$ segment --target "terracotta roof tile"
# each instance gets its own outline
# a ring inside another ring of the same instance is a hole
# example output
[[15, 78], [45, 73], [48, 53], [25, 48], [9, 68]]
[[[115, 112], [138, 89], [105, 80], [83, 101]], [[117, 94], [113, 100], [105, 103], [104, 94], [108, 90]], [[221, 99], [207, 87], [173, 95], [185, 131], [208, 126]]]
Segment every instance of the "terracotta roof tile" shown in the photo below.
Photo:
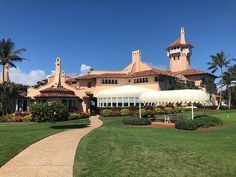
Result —
[[170, 71], [166, 70], [152, 69], [153, 70], [149, 70], [137, 72], [130, 75], [128, 76], [133, 77], [137, 77], [150, 76], [161, 75], [172, 76], [172, 73]]
[[171, 47], [177, 46], [180, 45], [187, 45], [191, 47], [193, 47], [193, 45], [191, 43], [187, 42], [184, 44], [181, 43], [179, 38], [176, 39], [176, 40], [169, 45], [168, 44], [167, 49]]
[[175, 72], [172, 73], [175, 74], [182, 74], [186, 76], [193, 75], [205, 74], [209, 74], [213, 76], [214, 76], [214, 75], [205, 71], [198, 70], [198, 69], [191, 68], [186, 70]]
[[40, 92], [42, 93], [34, 97], [37, 98], [41, 98], [56, 97], [74, 98], [76, 98], [77, 97], [74, 92], [75, 91], [72, 91], [61, 86], [57, 87], [52, 87], [45, 89], [41, 91]]

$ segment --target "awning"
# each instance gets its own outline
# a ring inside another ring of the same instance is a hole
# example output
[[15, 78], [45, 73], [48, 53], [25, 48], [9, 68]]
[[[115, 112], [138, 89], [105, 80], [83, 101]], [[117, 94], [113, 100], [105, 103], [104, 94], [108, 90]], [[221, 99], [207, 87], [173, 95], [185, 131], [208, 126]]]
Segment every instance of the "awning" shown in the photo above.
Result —
[[209, 95], [205, 92], [201, 90], [193, 89], [187, 89], [185, 90], [177, 90], [159, 91], [145, 92], [141, 94], [139, 99], [141, 103], [162, 103], [166, 104], [171, 103], [203, 103], [208, 101], [209, 99]]
[[154, 90], [141, 87], [134, 86], [130, 85], [126, 85], [124, 86], [117, 87], [109, 89], [108, 89], [98, 92], [97, 97], [98, 98], [103, 98], [120, 97], [139, 97], [142, 93], [147, 92], [154, 91]]

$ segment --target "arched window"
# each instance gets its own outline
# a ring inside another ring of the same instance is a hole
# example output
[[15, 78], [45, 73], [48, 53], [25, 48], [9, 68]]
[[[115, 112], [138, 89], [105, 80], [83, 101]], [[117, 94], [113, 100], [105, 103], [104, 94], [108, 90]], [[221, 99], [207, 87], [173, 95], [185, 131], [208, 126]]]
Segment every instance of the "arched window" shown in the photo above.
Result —
[[136, 83], [136, 79], [134, 79], [134, 83]]
[[105, 80], [105, 84], [109, 83], [108, 82], [106, 78]]
[[105, 83], [103, 78], [102, 80], [102, 84], [104, 84]]
[[108, 83], [109, 84], [111, 84], [111, 80], [109, 78]]
[[115, 84], [118, 84], [118, 82], [119, 81], [115, 80]]
[[137, 79], [137, 83], [139, 83], [139, 79]]
[[139, 82], [142, 83], [142, 78], [141, 79], [140, 77]]
[[143, 83], [146, 82], [145, 79], [146, 78], [141, 79], [143, 80]]
[[148, 78], [145, 78], [145, 82], [148, 82]]

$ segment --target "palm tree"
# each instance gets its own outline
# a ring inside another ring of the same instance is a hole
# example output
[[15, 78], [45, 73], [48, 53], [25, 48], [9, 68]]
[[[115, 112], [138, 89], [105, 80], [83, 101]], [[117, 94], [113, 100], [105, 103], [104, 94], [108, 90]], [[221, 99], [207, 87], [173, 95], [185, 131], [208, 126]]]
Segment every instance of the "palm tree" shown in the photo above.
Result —
[[15, 50], [15, 46], [14, 42], [11, 41], [11, 39], [6, 39], [8, 40], [3, 39], [1, 40], [0, 41], [0, 63], [3, 67], [2, 78], [4, 83], [5, 81], [6, 83], [5, 76], [5, 70], [7, 65], [11, 66], [9, 67], [15, 67], [16, 69], [16, 64], [15, 66], [14, 62], [20, 62], [26, 59], [20, 57], [19, 55], [23, 53], [27, 49], [19, 49]]
[[220, 97], [219, 104], [217, 108], [217, 110], [219, 110], [221, 105], [222, 97], [223, 80], [222, 77], [223, 79], [223, 70], [226, 66], [226, 68], [230, 65], [230, 61], [232, 60], [228, 59], [228, 56], [225, 55], [224, 51], [219, 52], [221, 53], [216, 53], [216, 55], [212, 55], [210, 56], [212, 61], [207, 63], [209, 67], [208, 66], [208, 70], [211, 70], [212, 73], [215, 73], [219, 68], [220, 70], [220, 77], [219, 75], [220, 81]]
[[226, 88], [228, 95], [228, 107], [230, 110], [231, 106], [231, 100], [232, 96], [231, 98], [232, 93], [230, 92], [232, 92], [231, 89], [232, 85], [236, 83], [236, 65], [232, 66], [226, 71], [228, 72], [224, 72], [223, 75], [222, 80], [223, 78], [223, 86], [226, 86]]

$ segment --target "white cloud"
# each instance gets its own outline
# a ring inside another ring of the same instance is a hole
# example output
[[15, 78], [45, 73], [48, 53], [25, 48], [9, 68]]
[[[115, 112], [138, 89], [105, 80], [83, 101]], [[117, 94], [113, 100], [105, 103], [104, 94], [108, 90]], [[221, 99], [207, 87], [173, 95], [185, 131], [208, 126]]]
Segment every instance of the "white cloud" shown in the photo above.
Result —
[[80, 76], [88, 74], [88, 73], [91, 69], [91, 66], [85, 65], [87, 64], [82, 64], [80, 68], [80, 75], [79, 73]]
[[42, 80], [46, 78], [47, 78], [47, 76], [45, 72], [45, 71], [37, 69], [36, 70], [32, 70], [28, 73], [24, 72], [19, 68], [15, 69], [17, 68], [10, 68], [9, 75], [10, 73], [10, 79], [12, 82], [19, 83], [32, 86], [33, 84], [34, 86], [37, 82], [38, 81]]

